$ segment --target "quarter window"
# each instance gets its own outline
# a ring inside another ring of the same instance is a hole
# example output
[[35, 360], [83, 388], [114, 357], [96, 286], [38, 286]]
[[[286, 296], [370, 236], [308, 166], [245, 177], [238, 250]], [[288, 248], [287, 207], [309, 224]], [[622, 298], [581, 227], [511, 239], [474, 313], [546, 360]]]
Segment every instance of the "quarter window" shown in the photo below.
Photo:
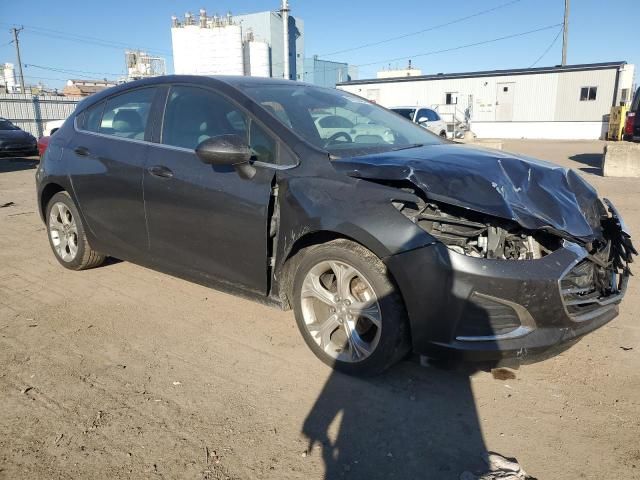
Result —
[[131, 139], [144, 140], [149, 113], [155, 92], [155, 88], [145, 88], [121, 94], [108, 100], [100, 123], [99, 132], [104, 134]]
[[580, 101], [595, 101], [597, 96], [597, 87], [593, 86], [595, 87], [583, 87], [581, 88], [580, 97]]
[[104, 108], [106, 102], [102, 101], [90, 107], [83, 112], [81, 114], [78, 118], [77, 123], [77, 127], [82, 130], [93, 132], [98, 132], [99, 130], [102, 115]]
[[266, 132], [242, 111], [222, 96], [201, 88], [184, 86], [176, 86], [171, 89], [165, 111], [162, 132], [162, 143], [168, 145], [194, 150], [202, 142], [210, 138], [222, 135], [234, 134], [243, 137], [252, 149], [256, 160], [268, 163], [276, 163], [276, 143]]

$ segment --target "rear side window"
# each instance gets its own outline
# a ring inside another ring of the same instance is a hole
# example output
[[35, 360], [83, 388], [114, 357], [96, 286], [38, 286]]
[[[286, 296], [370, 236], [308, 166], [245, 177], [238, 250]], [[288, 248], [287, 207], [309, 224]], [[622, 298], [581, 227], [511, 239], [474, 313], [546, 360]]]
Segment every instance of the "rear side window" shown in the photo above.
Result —
[[636, 91], [634, 99], [631, 107], [631, 111], [636, 112], [637, 112], [640, 106], [640, 89], [639, 87], [637, 91]]
[[120, 137], [139, 140], [144, 140], [149, 114], [155, 93], [156, 88], [145, 88], [121, 94], [111, 98], [107, 102], [100, 123], [99, 132], [105, 134]]

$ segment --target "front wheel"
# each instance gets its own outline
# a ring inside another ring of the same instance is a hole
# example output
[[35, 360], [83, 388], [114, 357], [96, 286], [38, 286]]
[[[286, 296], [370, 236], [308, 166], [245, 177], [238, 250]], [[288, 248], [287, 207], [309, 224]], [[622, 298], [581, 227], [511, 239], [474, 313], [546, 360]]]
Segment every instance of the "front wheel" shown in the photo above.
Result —
[[294, 310], [298, 327], [306, 343], [320, 360], [338, 370], [355, 375], [373, 375], [381, 372], [405, 356], [409, 349], [406, 313], [401, 297], [380, 259], [361, 245], [345, 240], [337, 240], [324, 244], [310, 247], [302, 251], [295, 275], [293, 289]]
[[96, 267], [103, 263], [105, 257], [91, 249], [87, 241], [84, 227], [78, 211], [73, 201], [67, 192], [58, 192], [52, 197], [47, 206], [46, 217], [49, 242], [56, 258], [63, 267], [73, 270], [81, 270]]

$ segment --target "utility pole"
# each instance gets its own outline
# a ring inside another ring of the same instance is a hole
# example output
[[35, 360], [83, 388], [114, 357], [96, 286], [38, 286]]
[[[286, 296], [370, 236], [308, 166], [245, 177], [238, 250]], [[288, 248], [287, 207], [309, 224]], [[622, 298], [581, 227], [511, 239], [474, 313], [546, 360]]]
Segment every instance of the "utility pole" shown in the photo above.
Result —
[[284, 78], [288, 80], [290, 79], [289, 39], [289, 28], [288, 21], [290, 8], [289, 10], [288, 0], [282, 0], [281, 14], [283, 23], [283, 55], [284, 59], [283, 72]]
[[17, 28], [13, 27], [10, 31], [13, 33], [14, 41], [16, 49], [17, 59], [19, 71], [21, 91], [22, 94], [26, 93], [25, 90], [24, 78], [20, 53], [18, 34], [23, 30], [23, 27]]
[[563, 36], [562, 59], [562, 66], [565, 66], [567, 62], [568, 33], [569, 20], [570, 0], [565, 0], [564, 20], [563, 27]]

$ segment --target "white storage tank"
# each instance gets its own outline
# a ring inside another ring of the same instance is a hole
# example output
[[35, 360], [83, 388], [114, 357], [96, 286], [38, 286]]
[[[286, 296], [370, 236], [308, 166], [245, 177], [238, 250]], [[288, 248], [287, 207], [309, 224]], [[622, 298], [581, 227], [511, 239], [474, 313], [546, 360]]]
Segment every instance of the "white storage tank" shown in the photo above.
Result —
[[241, 27], [237, 25], [226, 25], [209, 28], [200, 29], [199, 44], [190, 46], [199, 53], [199, 61], [197, 67], [198, 71], [193, 73], [208, 75], [244, 75], [244, 70]]
[[212, 17], [206, 17], [206, 13], [201, 11], [201, 18], [197, 23], [190, 14], [186, 14], [184, 22], [180, 23], [176, 19], [172, 19], [172, 40], [174, 64], [174, 73], [179, 74], [212, 75], [244, 75], [244, 69], [242, 35], [241, 27], [233, 23], [233, 19], [230, 15], [222, 19], [216, 16]]
[[14, 66], [12, 63], [5, 63], [2, 67], [3, 73], [3, 77], [4, 83], [6, 87], [6, 91], [9, 93], [14, 93], [18, 90]]
[[268, 44], [265, 42], [252, 40], [245, 43], [245, 50], [246, 74], [255, 77], [271, 77], [270, 49]]

